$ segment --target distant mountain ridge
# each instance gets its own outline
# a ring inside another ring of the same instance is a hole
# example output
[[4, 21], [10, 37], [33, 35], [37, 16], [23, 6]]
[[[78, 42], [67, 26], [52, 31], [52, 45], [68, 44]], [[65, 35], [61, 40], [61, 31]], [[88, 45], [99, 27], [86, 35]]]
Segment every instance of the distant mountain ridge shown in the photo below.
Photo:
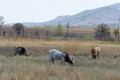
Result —
[[63, 16], [59, 16], [57, 17], [53, 20], [47, 22], [41, 23], [38, 24], [41, 26], [54, 26], [58, 25], [59, 22], [61, 25], [66, 25], [69, 21], [71, 27], [72, 26], [84, 26], [82, 25], [87, 26], [92, 26], [97, 25], [101, 23], [105, 23], [111, 25], [117, 25], [119, 22], [118, 18], [119, 19], [120, 17], [120, 3], [115, 3], [117, 4], [113, 4], [111, 5], [98, 8], [89, 10], [86, 10], [77, 14], [70, 16], [69, 15]]
[[59, 16], [54, 19], [50, 21], [40, 23], [30, 22], [26, 22], [22, 23], [26, 26], [30, 26], [32, 27], [37, 26], [37, 27], [41, 26], [43, 27], [50, 26], [48, 27], [57, 26], [59, 22], [60, 25], [66, 25], [67, 23], [71, 23], [68, 25], [72, 26], [76, 26], [74, 27], [81, 26], [88, 26], [92, 27], [90, 26], [95, 26], [101, 23], [105, 23], [112, 26], [115, 26], [119, 24], [120, 16], [120, 3], [115, 3], [117, 4], [114, 4], [98, 8], [94, 9], [86, 10], [74, 15], [71, 15]]

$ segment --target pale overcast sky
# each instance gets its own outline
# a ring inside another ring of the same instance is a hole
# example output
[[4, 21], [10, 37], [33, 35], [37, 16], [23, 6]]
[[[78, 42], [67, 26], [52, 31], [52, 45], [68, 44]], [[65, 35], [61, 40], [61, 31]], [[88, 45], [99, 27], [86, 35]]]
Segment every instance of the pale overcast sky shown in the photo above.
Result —
[[88, 9], [92, 9], [100, 7], [109, 5], [117, 3], [120, 3], [120, 0], [0, 0], [0, 16], [3, 16], [6, 23], [10, 23], [23, 22], [42, 22], [51, 20], [57, 17], [57, 16], [66, 15], [73, 15], [79, 13], [84, 10]]

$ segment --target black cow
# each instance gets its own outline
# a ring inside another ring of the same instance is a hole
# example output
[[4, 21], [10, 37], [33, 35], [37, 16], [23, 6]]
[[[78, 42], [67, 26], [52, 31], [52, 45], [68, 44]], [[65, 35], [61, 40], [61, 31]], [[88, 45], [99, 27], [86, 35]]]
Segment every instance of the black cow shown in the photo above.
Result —
[[14, 55], [16, 56], [18, 53], [21, 57], [21, 55], [29, 56], [28, 55], [26, 52], [26, 51], [24, 47], [19, 47], [15, 46], [17, 47], [13, 47]]

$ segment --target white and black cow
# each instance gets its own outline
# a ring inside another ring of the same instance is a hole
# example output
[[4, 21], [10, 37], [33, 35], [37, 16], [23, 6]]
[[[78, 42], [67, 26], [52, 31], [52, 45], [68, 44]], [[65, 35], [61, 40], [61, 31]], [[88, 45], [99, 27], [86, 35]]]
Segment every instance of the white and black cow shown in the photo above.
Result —
[[18, 47], [17, 46], [13, 47], [14, 56], [15, 55], [19, 54], [20, 56], [23, 55], [28, 56], [28, 53], [27, 55], [26, 51], [24, 47]]
[[65, 62], [67, 62], [72, 65], [74, 64], [74, 60], [71, 60], [68, 53], [67, 52], [63, 52], [55, 49], [52, 49], [48, 51], [48, 53], [50, 57], [50, 63], [51, 61], [54, 65], [54, 60], [60, 60], [61, 62], [61, 64], [65, 64]]

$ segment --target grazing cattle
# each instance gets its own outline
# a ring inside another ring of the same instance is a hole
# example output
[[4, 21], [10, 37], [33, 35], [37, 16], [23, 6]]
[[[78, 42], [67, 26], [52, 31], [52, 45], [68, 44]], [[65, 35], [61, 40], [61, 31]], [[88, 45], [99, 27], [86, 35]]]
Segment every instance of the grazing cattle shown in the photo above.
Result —
[[98, 58], [99, 60], [99, 53], [101, 52], [101, 48], [97, 46], [95, 48], [94, 46], [91, 50], [92, 58], [94, 59]]
[[51, 61], [54, 65], [54, 60], [57, 59], [55, 60], [60, 60], [61, 62], [61, 64], [65, 64], [65, 62], [67, 62], [72, 65], [74, 64], [74, 61], [70, 59], [69, 54], [67, 52], [63, 52], [55, 49], [52, 49], [48, 51], [48, 53], [50, 57], [50, 63]]
[[15, 46], [14, 48], [13, 46], [14, 55], [15, 55], [19, 54], [20, 56], [23, 55], [28, 56], [28, 53], [27, 55], [26, 51], [24, 47], [19, 47]]

